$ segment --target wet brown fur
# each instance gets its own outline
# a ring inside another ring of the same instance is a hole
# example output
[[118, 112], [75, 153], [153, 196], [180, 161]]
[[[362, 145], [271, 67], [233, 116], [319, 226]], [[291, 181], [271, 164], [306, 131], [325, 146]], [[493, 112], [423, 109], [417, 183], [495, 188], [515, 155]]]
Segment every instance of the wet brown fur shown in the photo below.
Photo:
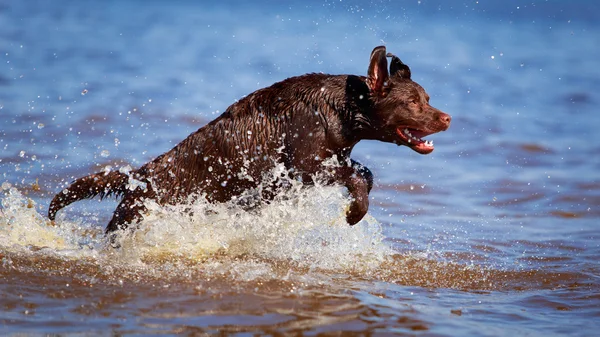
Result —
[[[432, 150], [421, 150], [398, 135], [398, 130], [409, 128], [422, 136], [448, 129], [450, 116], [430, 106], [429, 97], [421, 86], [411, 80], [410, 69], [394, 56], [388, 73], [385, 47], [381, 46], [373, 50], [367, 76], [310, 74], [289, 78], [248, 95], [229, 107], [222, 115], [190, 135], [172, 149], [132, 172], [102, 172], [78, 179], [54, 197], [49, 208], [49, 217], [52, 221], [60, 209], [78, 200], [111, 194], [120, 195], [122, 199], [106, 229], [110, 232], [123, 228], [140, 219], [145, 209], [143, 202], [149, 198], [163, 204], [175, 204], [187, 201], [190, 196], [204, 195], [209, 202], [225, 202], [248, 190], [262, 186], [262, 196], [269, 200], [277, 191], [277, 182], [265, 187], [261, 185], [264, 173], [269, 171], [278, 163], [283, 163], [290, 173], [290, 177], [311, 184], [316, 173], [327, 171], [325, 183], [346, 186], [353, 200], [345, 217], [351, 226], [361, 220], [368, 210], [368, 195], [372, 186], [372, 174], [367, 168], [349, 158], [352, 149], [362, 139], [372, 139], [409, 146], [422, 154]], [[327, 169], [322, 165], [323, 161], [334, 157], [340, 163], [339, 167]]]

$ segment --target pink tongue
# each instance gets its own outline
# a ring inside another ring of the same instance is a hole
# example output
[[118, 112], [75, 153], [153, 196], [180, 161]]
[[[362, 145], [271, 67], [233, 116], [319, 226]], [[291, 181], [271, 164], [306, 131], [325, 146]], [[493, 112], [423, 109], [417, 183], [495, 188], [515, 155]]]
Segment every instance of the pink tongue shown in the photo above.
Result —
[[434, 146], [424, 142], [421, 142], [414, 146], [413, 149], [422, 154], [426, 154], [430, 153], [434, 150]]
[[395, 131], [404, 139], [410, 140], [408, 145], [416, 151], [422, 154], [426, 154], [430, 153], [435, 149], [432, 143], [422, 140], [421, 137], [427, 136], [427, 133], [415, 130], [408, 129], [410, 136], [405, 133], [406, 128], [399, 128]]

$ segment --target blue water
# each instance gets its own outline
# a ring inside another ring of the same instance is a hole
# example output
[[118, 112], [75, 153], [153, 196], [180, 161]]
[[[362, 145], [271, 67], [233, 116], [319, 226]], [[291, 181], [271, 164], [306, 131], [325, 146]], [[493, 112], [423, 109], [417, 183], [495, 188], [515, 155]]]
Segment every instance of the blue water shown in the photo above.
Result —
[[[600, 142], [598, 105], [600, 101], [600, 3], [593, 1], [414, 1], [228, 2], [209, 4], [193, 1], [4, 1], [0, 1], [0, 176], [4, 196], [0, 208], [0, 304], [0, 331], [11, 333], [108, 333], [127, 334], [206, 332], [316, 334], [322, 332], [391, 333], [449, 335], [590, 335], [600, 327], [600, 267]], [[431, 136], [437, 149], [426, 157], [390, 144], [362, 141], [352, 156], [372, 169], [376, 178], [368, 220], [349, 230], [335, 219], [344, 204], [343, 191], [324, 189], [300, 196], [297, 203], [275, 205], [260, 215], [218, 212], [218, 219], [188, 220], [164, 210], [146, 221], [149, 232], [136, 239], [127, 253], [104, 251], [101, 233], [116, 203], [89, 201], [65, 210], [56, 227], [47, 229], [44, 217], [50, 198], [73, 179], [110, 166], [139, 166], [168, 150], [246, 94], [288, 77], [310, 72], [365, 75], [370, 51], [381, 43], [411, 66], [413, 77], [431, 96], [431, 104], [453, 116], [450, 130]], [[214, 221], [216, 233], [197, 222]], [[203, 247], [210, 251], [208, 257], [196, 258]], [[194, 239], [178, 241], [183, 232]], [[249, 236], [256, 242], [238, 245]]]

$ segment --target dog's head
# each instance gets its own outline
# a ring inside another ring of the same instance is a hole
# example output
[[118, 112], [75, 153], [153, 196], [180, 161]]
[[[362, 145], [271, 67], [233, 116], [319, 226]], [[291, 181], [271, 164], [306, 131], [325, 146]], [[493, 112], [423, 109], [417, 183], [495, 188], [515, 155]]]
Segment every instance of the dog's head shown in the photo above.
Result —
[[[421, 154], [431, 153], [434, 149], [432, 141], [422, 140], [423, 137], [448, 129], [451, 119], [449, 115], [429, 105], [429, 96], [421, 86], [412, 80], [410, 68], [396, 56], [390, 53], [386, 54], [385, 46], [379, 46], [372, 51], [368, 71], [367, 82], [370, 92], [371, 100], [373, 104], [371, 112], [368, 117], [371, 128], [371, 138], [407, 146]], [[388, 73], [387, 61], [386, 57], [391, 57], [390, 69]]]

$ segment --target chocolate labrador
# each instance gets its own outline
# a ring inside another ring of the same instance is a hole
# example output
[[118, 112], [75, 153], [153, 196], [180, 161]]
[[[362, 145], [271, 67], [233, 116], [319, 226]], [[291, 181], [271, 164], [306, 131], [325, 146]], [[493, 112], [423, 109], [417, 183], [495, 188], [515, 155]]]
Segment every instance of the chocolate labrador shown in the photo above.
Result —
[[[54, 197], [50, 204], [48, 215], [52, 221], [60, 209], [76, 201], [97, 196], [117, 195], [123, 197], [106, 229], [107, 233], [124, 228], [141, 219], [145, 210], [144, 199], [152, 199], [161, 204], [175, 204], [189, 201], [190, 197], [204, 196], [209, 202], [223, 202], [236, 198], [249, 189], [260, 189], [263, 200], [272, 199], [282, 185], [267, 178], [264, 172], [270, 172], [277, 164], [284, 164], [289, 176], [310, 186], [318, 173], [325, 177], [324, 184], [341, 184], [347, 188], [352, 200], [345, 219], [351, 226], [360, 221], [367, 212], [369, 203], [368, 195], [372, 187], [373, 177], [369, 169], [349, 158], [353, 147], [361, 140], [370, 139], [407, 146], [421, 154], [431, 153], [434, 149], [432, 141], [422, 140], [426, 136], [448, 129], [452, 117], [429, 104], [429, 96], [421, 86], [412, 80], [410, 68], [394, 55], [387, 53], [383, 45], [372, 50], [367, 76], [345, 75], [310, 74], [289, 78], [254, 92], [233, 104], [220, 116], [190, 135], [172, 149], [133, 171], [122, 170], [101, 172], [78, 179]], [[327, 160], [339, 163], [333, 166], [324, 164]], [[389, 72], [387, 57], [391, 58]]]

